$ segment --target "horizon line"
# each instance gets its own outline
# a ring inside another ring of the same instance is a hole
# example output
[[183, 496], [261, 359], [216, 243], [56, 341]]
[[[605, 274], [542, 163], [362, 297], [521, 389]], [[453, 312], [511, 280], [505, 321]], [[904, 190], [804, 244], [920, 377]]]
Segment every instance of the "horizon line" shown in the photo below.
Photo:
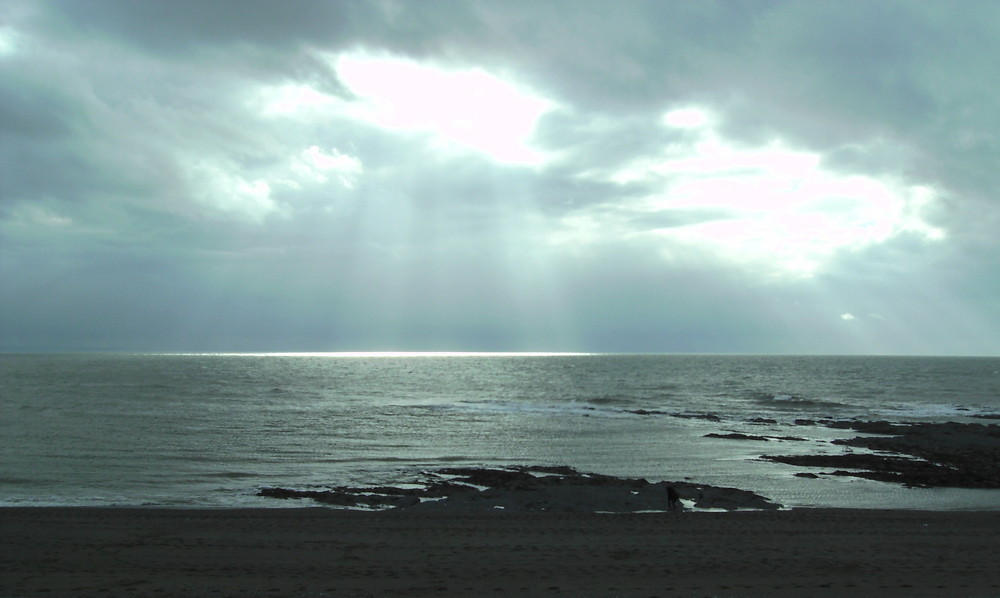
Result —
[[891, 353], [795, 353], [773, 352], [719, 352], [639, 351], [399, 351], [196, 351], [120, 350], [69, 350], [50, 350], [20, 351], [0, 350], [0, 355], [37, 355], [78, 354], [190, 356], [209, 356], [308, 357], [366, 358], [419, 357], [511, 357], [612, 356], [616, 355], [627, 356], [749, 356], [784, 357], [869, 357], [954, 358], [1000, 358], [1000, 355]]

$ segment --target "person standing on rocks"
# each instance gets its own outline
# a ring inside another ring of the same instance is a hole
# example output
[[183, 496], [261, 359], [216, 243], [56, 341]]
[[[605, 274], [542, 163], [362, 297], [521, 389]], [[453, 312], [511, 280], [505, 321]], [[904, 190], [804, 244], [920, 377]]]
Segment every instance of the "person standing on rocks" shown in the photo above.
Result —
[[683, 507], [680, 501], [679, 494], [673, 486], [666, 486], [667, 498], [667, 506], [669, 511], [676, 511], [682, 509]]

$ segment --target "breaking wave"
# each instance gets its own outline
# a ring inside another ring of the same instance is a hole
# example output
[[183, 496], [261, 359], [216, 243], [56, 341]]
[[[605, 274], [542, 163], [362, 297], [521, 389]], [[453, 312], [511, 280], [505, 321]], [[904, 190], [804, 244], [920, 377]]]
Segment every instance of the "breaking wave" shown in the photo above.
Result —
[[751, 397], [753, 402], [760, 405], [783, 411], [804, 411], [835, 410], [839, 411], [850, 410], [861, 410], [860, 406], [849, 402], [827, 398], [806, 397], [794, 394], [758, 392]]

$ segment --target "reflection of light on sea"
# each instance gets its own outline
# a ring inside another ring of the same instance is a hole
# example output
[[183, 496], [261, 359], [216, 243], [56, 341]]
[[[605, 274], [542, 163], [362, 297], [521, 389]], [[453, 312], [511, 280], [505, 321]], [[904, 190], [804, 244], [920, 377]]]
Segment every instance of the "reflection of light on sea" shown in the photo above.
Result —
[[485, 352], [463, 351], [343, 351], [341, 352], [280, 352], [258, 353], [216, 353], [216, 355], [227, 355], [236, 356], [240, 355], [259, 356], [300, 357], [355, 358], [409, 358], [432, 357], [540, 357], [563, 356], [580, 356], [591, 355], [587, 353], [555, 352]]

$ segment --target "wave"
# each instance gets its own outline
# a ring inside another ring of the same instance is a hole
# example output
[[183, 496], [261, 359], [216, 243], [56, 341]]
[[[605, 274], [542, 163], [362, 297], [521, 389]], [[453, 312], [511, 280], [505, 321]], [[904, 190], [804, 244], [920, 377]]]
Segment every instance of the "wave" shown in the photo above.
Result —
[[583, 401], [573, 400], [556, 403], [535, 401], [479, 400], [475, 401], [460, 401], [456, 403], [410, 405], [409, 408], [427, 411], [428, 416], [444, 411], [461, 411], [472, 413], [511, 415], [527, 415], [585, 417], [616, 419], [647, 417], [666, 417], [685, 420], [703, 420], [711, 422], [718, 422], [733, 418], [735, 416], [700, 410], [684, 409], [667, 409], [637, 406], [636, 401], [609, 402], [596, 405], [591, 400]]
[[1000, 419], [997, 408], [993, 407], [989, 408], [956, 404], [896, 404], [873, 410], [874, 415], [892, 419], [908, 419], [921, 420], [925, 419], [938, 420], [950, 420], [970, 418], [981, 419]]
[[814, 409], [857, 410], [860, 406], [848, 402], [826, 398], [805, 397], [793, 394], [761, 392], [751, 394], [751, 400], [758, 404], [782, 410], [793, 411]]
[[630, 415], [625, 409], [591, 402], [574, 400], [559, 402], [525, 401], [497, 401], [482, 400], [478, 401], [461, 401], [449, 406], [454, 409], [463, 409], [471, 411], [499, 413], [522, 414], [531, 413], [557, 415], [566, 415], [612, 417], [621, 417]]
[[260, 476], [260, 472], [236, 471], [219, 471], [217, 472], [210, 472], [201, 474], [202, 477], [210, 478], [229, 479], [236, 480], [256, 478]]
[[585, 399], [586, 403], [597, 407], [612, 406], [630, 406], [635, 404], [635, 400], [633, 397], [625, 395], [608, 395]]
[[424, 463], [435, 464], [439, 463], [490, 462], [505, 462], [503, 458], [487, 458], [480, 456], [454, 455], [430, 456], [423, 455], [414, 457], [408, 456], [356, 456], [340, 458], [316, 458], [315, 463], [341, 464], [346, 463], [357, 463], [361, 464], [374, 463], [390, 463], [417, 464]]

